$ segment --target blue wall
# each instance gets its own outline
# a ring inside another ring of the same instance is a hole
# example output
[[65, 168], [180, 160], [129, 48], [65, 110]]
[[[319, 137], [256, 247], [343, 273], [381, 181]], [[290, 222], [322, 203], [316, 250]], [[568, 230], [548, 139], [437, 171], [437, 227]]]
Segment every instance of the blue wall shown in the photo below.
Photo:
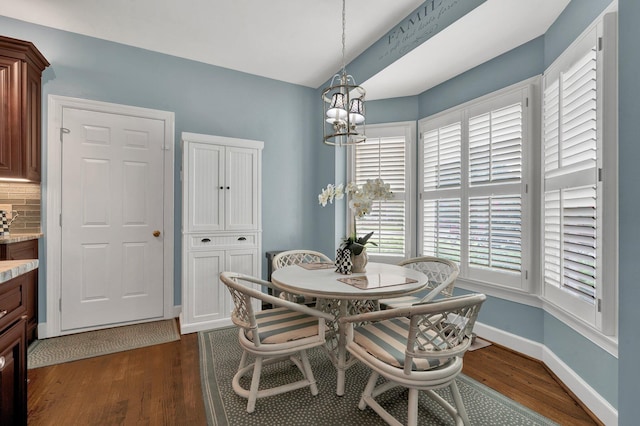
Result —
[[619, 226], [620, 230], [619, 249], [619, 384], [619, 425], [624, 426], [636, 425], [640, 416], [640, 368], [638, 368], [638, 358], [640, 354], [640, 333], [638, 327], [640, 323], [640, 310], [637, 305], [640, 300], [640, 286], [637, 281], [640, 276], [640, 264], [637, 253], [640, 240], [640, 191], [638, 166], [640, 162], [640, 144], [638, 140], [638, 120], [640, 116], [640, 84], [638, 78], [640, 67], [640, 49], [638, 45], [640, 38], [640, 3], [636, 0], [619, 0], [619, 189]]

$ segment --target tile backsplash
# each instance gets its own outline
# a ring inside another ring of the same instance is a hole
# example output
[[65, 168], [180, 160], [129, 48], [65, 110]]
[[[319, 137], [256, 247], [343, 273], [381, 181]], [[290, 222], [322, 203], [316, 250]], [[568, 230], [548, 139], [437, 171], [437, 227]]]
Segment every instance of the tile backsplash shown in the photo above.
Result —
[[34, 183], [24, 183], [0, 182], [0, 204], [11, 204], [13, 209], [18, 212], [19, 215], [12, 224], [9, 231], [13, 234], [37, 233], [41, 232], [41, 189], [40, 184]]

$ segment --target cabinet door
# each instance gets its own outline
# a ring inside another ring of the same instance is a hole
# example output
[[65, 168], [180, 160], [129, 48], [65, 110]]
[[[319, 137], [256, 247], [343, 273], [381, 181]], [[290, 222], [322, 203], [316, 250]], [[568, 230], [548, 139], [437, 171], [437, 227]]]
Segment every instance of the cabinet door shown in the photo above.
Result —
[[[29, 343], [37, 338], [38, 308], [38, 271], [37, 269], [25, 274], [25, 303], [28, 317], [27, 324], [27, 342]], [[23, 241], [4, 245], [0, 245], [0, 260], [11, 260], [38, 259], [38, 239]]]
[[259, 221], [259, 182], [258, 151], [253, 149], [234, 147], [226, 147], [226, 177], [225, 206], [225, 230], [253, 230], [258, 229]]
[[[244, 249], [230, 250], [226, 251], [225, 270], [228, 271], [240, 273], [254, 277], [259, 279], [259, 274], [257, 269], [258, 261], [258, 250], [255, 248]], [[226, 302], [227, 304], [226, 311], [230, 313], [233, 309], [233, 302], [229, 296]], [[258, 302], [254, 300], [254, 309], [258, 309]], [[220, 283], [220, 285], [224, 287], [224, 284]], [[262, 289], [256, 288], [256, 289], [260, 290]]]
[[23, 122], [24, 148], [23, 159], [23, 176], [31, 182], [41, 182], [41, 107], [41, 72], [36, 68], [31, 65], [27, 64], [26, 81], [26, 95], [25, 116]]
[[0, 423], [8, 425], [27, 425], [27, 399], [26, 376], [27, 367], [26, 363], [25, 320], [23, 318], [5, 331], [0, 336]]
[[224, 147], [210, 144], [187, 142], [184, 148], [187, 152], [185, 154], [185, 162], [183, 166], [184, 178], [186, 182], [186, 198], [184, 202], [183, 214], [186, 218], [187, 232], [224, 230], [224, 210], [223, 205], [226, 188], [224, 182]]
[[21, 105], [21, 61], [17, 59], [0, 56], [0, 123], [3, 123], [0, 127], [0, 177], [16, 178], [21, 176], [21, 127], [22, 121], [21, 116], [22, 112]]
[[225, 287], [220, 283], [219, 274], [224, 270], [225, 252], [221, 250], [213, 251], [192, 251], [188, 253], [188, 262], [187, 281], [185, 289], [187, 293], [184, 295], [183, 306], [185, 313], [185, 320], [187, 324], [208, 322], [230, 317], [230, 311], [226, 308], [229, 295]]

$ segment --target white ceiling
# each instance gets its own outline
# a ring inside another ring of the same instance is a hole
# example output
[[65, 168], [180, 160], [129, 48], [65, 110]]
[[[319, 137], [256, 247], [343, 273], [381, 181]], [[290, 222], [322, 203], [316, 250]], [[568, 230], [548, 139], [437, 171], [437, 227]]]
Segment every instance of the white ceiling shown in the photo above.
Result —
[[[0, 15], [59, 29], [134, 46], [317, 89], [341, 67], [341, 44], [342, 2], [338, 0], [194, 0], [180, 2], [173, 0], [0, 0]], [[510, 49], [543, 34], [570, 0], [488, 0], [473, 11], [364, 83], [368, 99], [415, 95]], [[346, 57], [347, 63], [380, 38], [422, 4], [425, 0], [348, 0], [346, 8]]]

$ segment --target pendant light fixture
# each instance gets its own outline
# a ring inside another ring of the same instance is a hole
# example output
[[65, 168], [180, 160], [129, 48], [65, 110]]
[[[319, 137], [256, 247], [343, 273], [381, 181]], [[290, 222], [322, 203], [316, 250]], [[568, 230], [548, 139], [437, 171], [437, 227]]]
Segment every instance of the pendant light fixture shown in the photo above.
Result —
[[323, 106], [323, 140], [325, 144], [336, 146], [354, 145], [365, 141], [365, 121], [364, 100], [366, 92], [363, 88], [357, 85], [353, 77], [346, 73], [345, 54], [346, 0], [342, 0], [342, 68], [341, 73], [334, 76], [329, 87], [323, 90], [322, 94]]

